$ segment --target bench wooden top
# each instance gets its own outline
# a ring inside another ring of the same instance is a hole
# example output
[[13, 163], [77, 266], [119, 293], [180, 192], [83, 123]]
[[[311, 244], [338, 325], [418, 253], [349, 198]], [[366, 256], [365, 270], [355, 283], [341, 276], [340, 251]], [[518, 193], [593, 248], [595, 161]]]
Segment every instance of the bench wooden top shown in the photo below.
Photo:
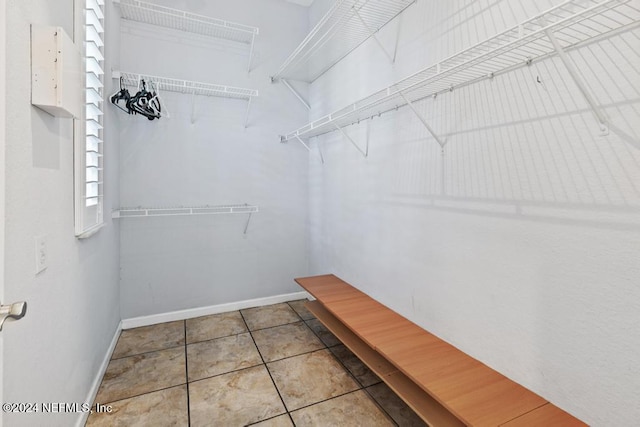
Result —
[[[295, 279], [295, 281], [318, 300], [336, 319], [387, 360], [398, 370], [466, 424], [476, 426], [490, 426], [507, 425], [511, 427], [564, 425], [569, 426], [586, 425], [539, 396], [430, 333], [333, 275], [324, 275]], [[557, 424], [548, 424], [549, 419]]]

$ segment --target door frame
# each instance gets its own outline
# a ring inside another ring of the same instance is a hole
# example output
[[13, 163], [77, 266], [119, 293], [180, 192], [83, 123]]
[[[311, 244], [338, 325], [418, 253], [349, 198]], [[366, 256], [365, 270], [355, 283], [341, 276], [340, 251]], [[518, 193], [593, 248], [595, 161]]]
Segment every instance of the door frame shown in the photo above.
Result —
[[[0, 1], [0, 222], [0, 302], [5, 303], [4, 286], [5, 270], [4, 272], [5, 252], [5, 180], [6, 176], [5, 157], [6, 121], [6, 14], [6, 1]], [[3, 374], [3, 357], [4, 353], [2, 332], [0, 332], [0, 403], [4, 402], [3, 399], [4, 381]], [[3, 425], [3, 412], [0, 412], [0, 427]]]

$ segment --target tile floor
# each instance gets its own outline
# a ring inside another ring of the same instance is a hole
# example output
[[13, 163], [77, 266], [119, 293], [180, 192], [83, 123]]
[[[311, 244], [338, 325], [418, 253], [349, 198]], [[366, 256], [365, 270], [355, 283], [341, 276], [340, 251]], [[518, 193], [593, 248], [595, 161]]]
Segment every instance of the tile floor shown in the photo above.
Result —
[[112, 405], [112, 413], [92, 413], [86, 426], [222, 426], [226, 427], [252, 425], [267, 427], [294, 426], [425, 426], [422, 421], [304, 307], [303, 300], [126, 330], [122, 332], [96, 397], [96, 403]]

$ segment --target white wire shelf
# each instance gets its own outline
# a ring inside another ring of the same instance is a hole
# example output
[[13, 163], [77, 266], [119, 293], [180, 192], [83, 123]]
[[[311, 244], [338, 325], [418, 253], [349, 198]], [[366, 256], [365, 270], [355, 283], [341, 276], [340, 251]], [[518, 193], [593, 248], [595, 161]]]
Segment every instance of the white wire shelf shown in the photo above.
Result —
[[112, 218], [116, 219], [127, 218], [142, 218], [147, 217], [170, 216], [199, 215], [234, 214], [250, 214], [259, 212], [258, 206], [246, 205], [234, 205], [212, 206], [207, 206], [189, 207], [174, 207], [160, 208], [156, 207], [152, 208], [143, 207], [121, 208], [112, 212]]
[[254, 48], [255, 38], [259, 33], [259, 28], [201, 15], [137, 0], [114, 0], [114, 3], [119, 4], [122, 18], [128, 20], [145, 23], [225, 40], [247, 44], [250, 48], [248, 68], [250, 71]]
[[208, 36], [222, 39], [235, 41], [247, 44], [253, 44], [254, 38], [259, 32], [258, 28], [228, 21], [191, 13], [138, 0], [114, 0], [120, 5], [121, 15], [123, 19], [131, 20]]
[[287, 78], [312, 82], [373, 35], [391, 20], [409, 6], [416, 0], [337, 0], [331, 8], [295, 50], [291, 54], [272, 78], [272, 80]]
[[475, 45], [418, 72], [384, 89], [378, 91], [348, 106], [316, 120], [282, 137], [281, 141], [318, 136], [367, 119], [429, 97], [524, 65], [556, 53], [553, 43], [547, 34], [552, 33], [565, 50], [570, 49], [611, 32], [640, 24], [640, 9], [636, 0], [569, 0], [485, 41]]
[[163, 77], [122, 71], [120, 72], [115, 71], [111, 74], [113, 78], [123, 78], [123, 82], [126, 86], [133, 87], [137, 87], [141, 79], [154, 82], [160, 91], [168, 91], [189, 94], [240, 99], [248, 100], [259, 95], [257, 90], [220, 85]]

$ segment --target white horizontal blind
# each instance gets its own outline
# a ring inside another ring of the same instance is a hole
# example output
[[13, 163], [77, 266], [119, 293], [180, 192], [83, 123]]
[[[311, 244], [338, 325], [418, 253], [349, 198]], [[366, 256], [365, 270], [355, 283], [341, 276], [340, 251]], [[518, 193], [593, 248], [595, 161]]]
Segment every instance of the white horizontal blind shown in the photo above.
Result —
[[103, 221], [103, 121], [104, 77], [103, 65], [104, 59], [104, 0], [84, 0], [84, 25], [85, 81], [85, 113], [84, 130], [81, 143], [76, 145], [76, 181], [76, 236], [85, 237], [101, 226]]

